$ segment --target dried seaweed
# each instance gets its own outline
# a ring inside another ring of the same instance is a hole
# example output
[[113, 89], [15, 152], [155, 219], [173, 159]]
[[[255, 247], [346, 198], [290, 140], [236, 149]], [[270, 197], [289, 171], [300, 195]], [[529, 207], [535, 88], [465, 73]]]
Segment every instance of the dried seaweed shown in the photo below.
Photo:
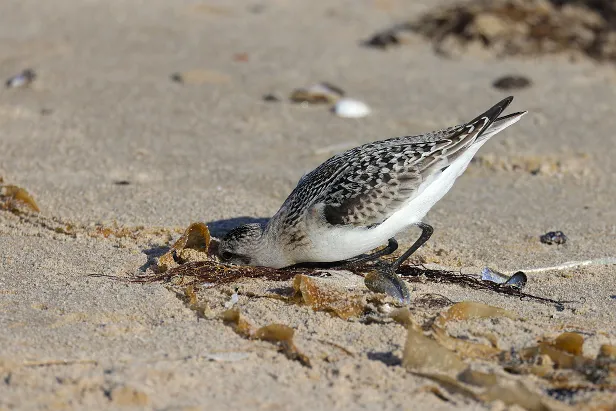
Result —
[[582, 0], [574, 1], [552, 0], [472, 0], [462, 2], [430, 11], [414, 21], [397, 25], [373, 36], [371, 40], [364, 44], [380, 48], [397, 45], [403, 42], [396, 40], [407, 33], [418, 34], [432, 41], [436, 52], [445, 55], [461, 54], [467, 47], [474, 45], [488, 49], [500, 56], [509, 55], [522, 55], [531, 56], [566, 52], [576, 56], [581, 54], [600, 61], [616, 60], [616, 2], [603, 0]]
[[[310, 276], [320, 275], [321, 271], [313, 269], [296, 267], [283, 269], [276, 269], [265, 267], [240, 266], [221, 264], [213, 260], [204, 260], [185, 263], [161, 273], [156, 273], [144, 275], [137, 275], [127, 278], [121, 277], [105, 276], [128, 282], [145, 283], [167, 281], [177, 277], [184, 277], [188, 279], [183, 285], [205, 283], [211, 286], [217, 286], [236, 282], [246, 278], [254, 279], [258, 278], [273, 281], [289, 281], [299, 274]], [[429, 282], [454, 284], [475, 289], [497, 292], [497, 293], [534, 301], [554, 304], [560, 309], [564, 308], [564, 304], [573, 301], [561, 301], [525, 293], [516, 288], [481, 280], [473, 276], [445, 270], [434, 270], [410, 266], [401, 266], [400, 271], [401, 276], [405, 281], [414, 282], [419, 282], [426, 278]], [[367, 269], [367, 266], [349, 267], [352, 273], [362, 276]], [[447, 304], [447, 301], [442, 301], [438, 304]], [[424, 300], [419, 303], [425, 304]]]
[[40, 210], [37, 204], [30, 194], [23, 188], [13, 185], [0, 185], [0, 210], [5, 210], [17, 214], [32, 212], [39, 214]]
[[280, 324], [270, 324], [257, 329], [247, 320], [241, 315], [240, 310], [236, 308], [232, 308], [223, 312], [220, 317], [225, 323], [233, 327], [234, 331], [239, 335], [245, 338], [270, 342], [276, 344], [279, 350], [290, 360], [297, 361], [304, 366], [311, 368], [311, 363], [309, 358], [304, 354], [298, 350], [293, 340], [294, 334], [294, 330], [286, 325]]
[[290, 269], [284, 270], [265, 267], [238, 266], [221, 264], [212, 260], [189, 262], [170, 269], [165, 272], [152, 274], [132, 276], [126, 280], [130, 282], [147, 283], [167, 281], [174, 277], [186, 277], [193, 278], [186, 284], [206, 283], [215, 286], [236, 282], [246, 278], [252, 279], [257, 278], [273, 281], [287, 281], [292, 279], [298, 274], [316, 275], [315, 270], [303, 269]]
[[445, 283], [454, 284], [474, 289], [481, 290], [492, 291], [501, 294], [535, 301], [555, 304], [557, 307], [562, 308], [565, 303], [570, 303], [574, 301], [561, 301], [529, 294], [521, 291], [517, 288], [488, 281], [483, 281], [475, 276], [463, 274], [458, 272], [443, 270], [435, 270], [406, 265], [399, 268], [399, 273], [404, 280], [411, 282], [421, 282], [425, 279], [433, 283]]

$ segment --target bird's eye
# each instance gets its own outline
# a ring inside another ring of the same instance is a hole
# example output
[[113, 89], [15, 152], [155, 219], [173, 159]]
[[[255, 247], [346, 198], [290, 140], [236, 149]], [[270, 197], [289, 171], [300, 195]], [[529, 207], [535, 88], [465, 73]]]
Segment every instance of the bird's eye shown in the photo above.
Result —
[[233, 256], [233, 254], [231, 252], [225, 251], [221, 254], [222, 259], [225, 260], [230, 260]]

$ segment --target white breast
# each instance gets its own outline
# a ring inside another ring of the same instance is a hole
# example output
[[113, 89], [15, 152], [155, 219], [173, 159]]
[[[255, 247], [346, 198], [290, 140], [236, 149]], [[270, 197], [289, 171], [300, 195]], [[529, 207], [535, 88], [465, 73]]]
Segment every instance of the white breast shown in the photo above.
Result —
[[421, 221], [434, 204], [442, 198], [451, 188], [456, 180], [465, 170], [473, 157], [479, 149], [487, 140], [487, 139], [472, 146], [447, 168], [434, 174], [420, 185], [415, 195], [411, 198], [396, 212], [381, 224], [374, 228], [360, 228], [339, 227], [335, 228], [315, 223], [309, 225], [310, 237], [313, 247], [297, 250], [299, 255], [294, 256], [297, 261], [310, 262], [327, 262], [345, 260], [387, 244], [388, 239], [393, 237], [404, 229]]

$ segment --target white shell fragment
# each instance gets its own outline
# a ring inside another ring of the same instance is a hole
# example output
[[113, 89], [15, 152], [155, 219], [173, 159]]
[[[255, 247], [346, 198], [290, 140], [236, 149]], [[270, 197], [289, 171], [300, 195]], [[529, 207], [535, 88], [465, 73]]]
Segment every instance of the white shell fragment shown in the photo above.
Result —
[[31, 69], [25, 69], [20, 73], [6, 80], [5, 84], [6, 88], [15, 88], [27, 86], [34, 81], [36, 77], [36, 73]]
[[481, 273], [482, 275], [481, 279], [485, 281], [495, 282], [494, 283], [512, 286], [519, 288], [523, 288], [527, 282], [527, 276], [521, 271], [516, 272], [514, 275], [510, 276], [503, 274], [492, 269], [488, 267], [484, 267]]
[[239, 300], [238, 292], [238, 288], [236, 288], [229, 301], [226, 302], [224, 306], [228, 309], [232, 308]]
[[506, 275], [496, 271], [488, 267], [484, 267], [481, 273], [482, 275], [481, 279], [485, 281], [490, 281], [499, 284], [504, 284], [509, 278], [510, 277]]
[[371, 109], [366, 104], [361, 101], [349, 98], [342, 98], [336, 102], [333, 108], [333, 112], [339, 117], [344, 118], [361, 118], [366, 116], [371, 113]]

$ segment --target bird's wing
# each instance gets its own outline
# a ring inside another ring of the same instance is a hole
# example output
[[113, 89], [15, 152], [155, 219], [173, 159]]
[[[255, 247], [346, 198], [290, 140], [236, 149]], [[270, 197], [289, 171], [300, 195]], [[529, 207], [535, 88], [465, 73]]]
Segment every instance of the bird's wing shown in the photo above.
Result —
[[[397, 138], [369, 144], [350, 150], [327, 161], [308, 175], [302, 182], [302, 186], [311, 188], [312, 193], [303, 192], [314, 200], [310, 207], [319, 211], [328, 224], [335, 225], [369, 226], [381, 223], [399, 209], [402, 204], [412, 197], [420, 185], [435, 172], [446, 168], [469, 148], [500, 114], [511, 100], [506, 99], [466, 124], [434, 132], [432, 136], [438, 135], [438, 138], [431, 138], [426, 141], [425, 136]], [[300, 195], [302, 189], [298, 187]]]

